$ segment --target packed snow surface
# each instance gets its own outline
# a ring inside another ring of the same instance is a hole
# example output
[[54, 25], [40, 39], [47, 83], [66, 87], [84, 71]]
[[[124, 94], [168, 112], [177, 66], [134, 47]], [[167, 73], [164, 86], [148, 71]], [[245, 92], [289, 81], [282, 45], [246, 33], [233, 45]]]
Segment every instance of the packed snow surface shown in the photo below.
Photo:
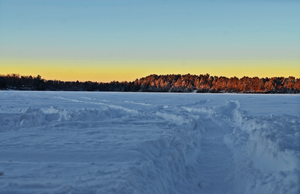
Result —
[[139, 194], [143, 193], [156, 194], [191, 194], [195, 193], [212, 194], [274, 194], [300, 194], [300, 95], [195, 94], [153, 93], [114, 93], [92, 92], [29, 92], [1, 91], [0, 98], [0, 193], [32, 194], [39, 193], [72, 193]]

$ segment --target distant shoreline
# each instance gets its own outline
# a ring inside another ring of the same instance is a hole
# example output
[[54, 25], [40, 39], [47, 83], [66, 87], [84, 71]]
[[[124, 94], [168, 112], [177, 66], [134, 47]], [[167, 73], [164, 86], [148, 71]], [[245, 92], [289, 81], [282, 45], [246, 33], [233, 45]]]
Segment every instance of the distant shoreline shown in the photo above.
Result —
[[221, 76], [211, 76], [208, 74], [192, 75], [188, 74], [182, 75], [178, 74], [164, 75], [155, 75], [155, 74], [144, 77], [131, 82], [123, 82], [113, 81], [108, 83], [85, 81], [87, 82], [72, 81], [68, 82], [57, 80], [47, 80], [43, 79], [38, 75], [37, 77], [29, 76], [21, 76], [18, 74], [10, 74], [6, 75], [0, 75], [0, 90], [43, 91], [95, 91], [118, 92], [162, 92], [169, 93], [167, 92], [176, 93], [234, 93], [263, 94], [295, 94], [300, 93], [300, 78], [296, 78], [291, 76], [287, 78], [283, 77], [262, 78], [254, 77], [246, 77], [241, 78], [233, 77], [229, 78]]

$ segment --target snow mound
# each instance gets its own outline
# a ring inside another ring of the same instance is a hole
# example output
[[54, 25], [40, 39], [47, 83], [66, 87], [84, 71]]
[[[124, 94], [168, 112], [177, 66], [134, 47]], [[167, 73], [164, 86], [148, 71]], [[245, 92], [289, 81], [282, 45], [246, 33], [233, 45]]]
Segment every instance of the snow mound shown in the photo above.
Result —
[[[250, 116], [237, 109], [231, 118], [233, 123], [233, 132], [225, 137], [226, 144], [234, 151], [234, 155], [236, 162], [240, 165], [237, 165], [236, 172], [242, 172], [240, 173], [236, 173], [236, 181], [241, 182], [237, 190], [242, 192], [251, 193], [298, 193], [300, 190], [300, 145], [300, 120], [299, 115], [288, 115], [276, 116], [272, 115], [268, 116]], [[249, 177], [251, 177], [252, 181], [249, 181]]]
[[[130, 117], [128, 110], [124, 110], [118, 107], [116, 109], [114, 106], [110, 107], [103, 107], [99, 109], [89, 109], [85, 108], [79, 109], [74, 108], [70, 109], [61, 109], [50, 106], [49, 108], [35, 108], [29, 107], [23, 110], [22, 113], [8, 114], [1, 116], [0, 123], [0, 131], [15, 129], [24, 128], [38, 127], [45, 126], [50, 126], [54, 127], [62, 124], [66, 125], [74, 123], [93, 122], [102, 122], [109, 119], [113, 119], [126, 117]], [[137, 112], [133, 112], [134, 114]]]

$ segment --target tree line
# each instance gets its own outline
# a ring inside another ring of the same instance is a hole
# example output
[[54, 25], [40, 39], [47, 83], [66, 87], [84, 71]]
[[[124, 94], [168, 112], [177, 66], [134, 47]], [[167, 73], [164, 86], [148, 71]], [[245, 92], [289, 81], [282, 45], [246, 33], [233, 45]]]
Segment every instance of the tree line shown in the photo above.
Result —
[[229, 78], [222, 76], [211, 76], [208, 74], [192, 75], [188, 74], [182, 75], [178, 74], [164, 75], [155, 75], [155, 74], [144, 77], [131, 82], [124, 81], [124, 82], [113, 81], [108, 83], [85, 81], [87, 82], [71, 81], [49, 80], [42, 79], [40, 75], [35, 77], [31, 76], [21, 76], [18, 74], [8, 74], [6, 75], [0, 75], [0, 89], [21, 90], [36, 90], [59, 91], [101, 91], [142, 92], [191, 92], [195, 91], [198, 93], [224, 93], [222, 92], [231, 93], [300, 93], [300, 79], [291, 76], [287, 78], [283, 77], [262, 78], [254, 77], [246, 77], [241, 78], [233, 77]]

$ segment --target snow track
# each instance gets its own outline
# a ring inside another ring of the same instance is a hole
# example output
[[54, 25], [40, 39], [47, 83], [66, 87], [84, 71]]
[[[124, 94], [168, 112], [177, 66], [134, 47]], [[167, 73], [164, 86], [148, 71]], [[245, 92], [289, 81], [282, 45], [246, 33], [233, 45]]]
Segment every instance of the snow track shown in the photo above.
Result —
[[204, 177], [202, 181], [201, 179], [198, 185], [203, 189], [203, 193], [207, 193], [222, 194], [232, 193], [234, 186], [233, 177], [234, 179], [234, 169], [235, 163], [233, 159], [233, 155], [226, 145], [223, 141], [224, 135], [226, 132], [225, 126], [220, 126], [211, 120], [205, 120], [207, 131], [203, 134], [200, 153], [197, 159], [197, 161], [199, 164], [198, 174]]
[[299, 105], [299, 95], [286, 95], [273, 98], [273, 104], [286, 101], [285, 106], [268, 108], [273, 111], [266, 114], [266, 110], [251, 113], [253, 106], [269, 106], [264, 99], [268, 95], [222, 95], [107, 93], [29, 92], [1, 92], [0, 99], [0, 173], [0, 193], [70, 193], [161, 193], [180, 194], [184, 193], [225, 194], [279, 193], [298, 194], [300, 187], [300, 128], [299, 109], [292, 108]]

